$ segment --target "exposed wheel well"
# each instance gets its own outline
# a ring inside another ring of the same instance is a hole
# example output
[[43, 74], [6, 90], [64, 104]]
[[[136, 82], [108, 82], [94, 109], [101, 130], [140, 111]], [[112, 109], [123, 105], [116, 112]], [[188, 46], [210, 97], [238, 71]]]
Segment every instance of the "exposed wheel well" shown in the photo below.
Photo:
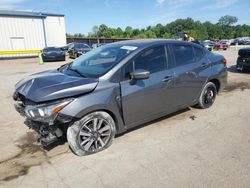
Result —
[[213, 79], [208, 81], [214, 83], [216, 87], [217, 93], [220, 91], [220, 81], [216, 79]]

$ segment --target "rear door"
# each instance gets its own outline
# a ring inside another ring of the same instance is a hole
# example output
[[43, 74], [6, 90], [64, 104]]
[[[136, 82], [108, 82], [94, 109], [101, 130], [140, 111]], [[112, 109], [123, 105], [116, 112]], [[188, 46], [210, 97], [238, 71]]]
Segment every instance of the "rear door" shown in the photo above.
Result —
[[[152, 47], [142, 52], [136, 57], [130, 61], [125, 65], [123, 69], [124, 79], [121, 83], [122, 103], [123, 114], [125, 122], [128, 128], [136, 125], [140, 123], [145, 122], [167, 111], [168, 108], [170, 108], [166, 103], [167, 94], [167, 90], [174, 83], [170, 81], [173, 77], [173, 71], [165, 69], [167, 64], [166, 49], [167, 48], [163, 45]], [[150, 78], [143, 80], [139, 80], [134, 84], [131, 85], [130, 78], [130, 72], [138, 69], [142, 69], [146, 70], [150, 72]]]
[[181, 108], [182, 107], [192, 105], [196, 100], [198, 96], [210, 73], [210, 65], [205, 53], [204, 49], [187, 44], [172, 44], [172, 48], [171, 46], [173, 60], [175, 63], [175, 67], [174, 71], [175, 77], [175, 87], [174, 85], [176, 96], [175, 100], [177, 107]]

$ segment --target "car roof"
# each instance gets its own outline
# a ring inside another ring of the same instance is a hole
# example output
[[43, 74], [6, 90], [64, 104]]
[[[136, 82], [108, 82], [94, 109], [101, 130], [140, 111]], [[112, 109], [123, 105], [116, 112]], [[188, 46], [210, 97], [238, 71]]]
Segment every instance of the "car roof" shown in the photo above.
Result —
[[242, 48], [238, 51], [250, 51], [250, 47], [245, 47], [247, 48]]
[[198, 47], [200, 47], [200, 44], [198, 44], [186, 41], [170, 39], [135, 39], [133, 40], [128, 40], [116, 42], [107, 44], [108, 45], [112, 44], [115, 45], [115, 44], [118, 45], [131, 46], [135, 46], [139, 48], [154, 45], [166, 43], [179, 44], [186, 44]]
[[46, 47], [43, 49], [61, 49], [58, 47]]

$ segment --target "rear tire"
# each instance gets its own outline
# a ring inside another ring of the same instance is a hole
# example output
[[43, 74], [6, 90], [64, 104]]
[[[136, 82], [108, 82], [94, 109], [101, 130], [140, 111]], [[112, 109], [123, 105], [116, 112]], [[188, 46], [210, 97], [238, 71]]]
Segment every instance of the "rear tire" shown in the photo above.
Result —
[[243, 65], [241, 66], [240, 67], [237, 63], [236, 68], [238, 72], [244, 72], [245, 70]]
[[79, 156], [82, 156], [96, 153], [103, 150], [107, 148], [111, 145], [114, 138], [116, 132], [115, 123], [113, 119], [108, 113], [102, 111], [98, 111], [89, 114], [85, 116], [81, 119], [68, 128], [67, 133], [67, 138], [69, 145], [70, 148], [73, 153]]
[[204, 109], [208, 108], [212, 106], [216, 98], [217, 92], [217, 90], [215, 84], [211, 82], [207, 82], [209, 83], [206, 83], [200, 95], [198, 105], [200, 108]]

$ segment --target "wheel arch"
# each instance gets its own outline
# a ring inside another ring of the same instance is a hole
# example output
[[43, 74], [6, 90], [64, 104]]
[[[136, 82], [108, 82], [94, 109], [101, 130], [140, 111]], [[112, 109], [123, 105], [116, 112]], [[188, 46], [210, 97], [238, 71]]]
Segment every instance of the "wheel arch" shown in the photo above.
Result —
[[210, 80], [207, 82], [211, 82], [214, 83], [216, 87], [217, 93], [220, 91], [221, 85], [220, 81], [218, 79], [214, 78]]
[[89, 114], [94, 112], [101, 111], [108, 113], [113, 119], [115, 123], [116, 129], [116, 133], [118, 134], [126, 131], [126, 128], [123, 122], [123, 120], [119, 113], [114, 112], [114, 110], [107, 108], [104, 106], [96, 106], [94, 107], [93, 107], [85, 109], [79, 113], [77, 115], [77, 119], [80, 119]]

